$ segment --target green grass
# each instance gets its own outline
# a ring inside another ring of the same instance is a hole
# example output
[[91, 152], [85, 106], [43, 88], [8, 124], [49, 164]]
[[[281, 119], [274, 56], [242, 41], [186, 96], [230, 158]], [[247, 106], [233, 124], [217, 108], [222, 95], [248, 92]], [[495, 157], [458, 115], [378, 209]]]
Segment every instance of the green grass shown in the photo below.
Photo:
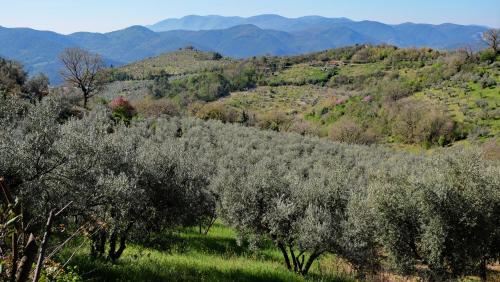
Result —
[[[315, 262], [308, 277], [303, 277], [290, 272], [285, 268], [279, 251], [268, 242], [257, 251], [249, 251], [247, 247], [242, 247], [237, 244], [235, 231], [217, 222], [207, 236], [199, 233], [194, 229], [185, 229], [163, 238], [171, 244], [161, 244], [149, 248], [136, 245], [129, 245], [120, 259], [115, 264], [103, 259], [91, 259], [88, 255], [88, 247], [78, 249], [75, 256], [71, 259], [69, 264], [71, 268], [76, 267], [78, 273], [87, 281], [354, 281], [337, 275], [332, 269], [333, 256], [326, 256]], [[76, 242], [73, 247], [68, 248], [59, 256], [59, 261], [66, 261], [76, 247]]]
[[[427, 89], [414, 95], [416, 99], [426, 99], [441, 105], [446, 108], [451, 117], [456, 121], [471, 126], [480, 126], [488, 129], [491, 136], [498, 136], [500, 132], [500, 87], [482, 89], [478, 83], [468, 83], [468, 91], [464, 91], [464, 89], [456, 87], [447, 87], [440, 89]], [[478, 105], [479, 101], [486, 104], [483, 106]]]
[[249, 111], [260, 114], [275, 112], [282, 112], [294, 115], [302, 115], [307, 113], [320, 101], [333, 95], [333, 90], [323, 87], [306, 85], [304, 86], [290, 86], [268, 87], [259, 87], [250, 91], [233, 93], [228, 97], [221, 100], [225, 105], [232, 107]]
[[268, 85], [293, 85], [316, 84], [326, 82], [328, 81], [332, 74], [332, 70], [328, 70], [323, 68], [310, 66], [306, 64], [298, 64], [300, 65], [295, 65], [273, 76], [268, 79]]
[[384, 71], [385, 70], [385, 66], [383, 63], [379, 62], [378, 63], [358, 64], [348, 64], [344, 66], [341, 67], [339, 71], [339, 75], [352, 76], [368, 75], [372, 75], [378, 72]]

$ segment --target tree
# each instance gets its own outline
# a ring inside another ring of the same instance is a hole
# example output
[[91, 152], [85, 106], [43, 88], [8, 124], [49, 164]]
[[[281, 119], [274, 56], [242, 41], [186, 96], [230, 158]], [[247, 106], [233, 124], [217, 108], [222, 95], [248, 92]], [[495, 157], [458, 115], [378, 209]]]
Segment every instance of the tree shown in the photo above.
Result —
[[369, 144], [374, 143], [375, 139], [374, 135], [364, 129], [358, 124], [355, 121], [348, 118], [342, 118], [334, 124], [330, 132], [330, 137], [335, 141], [347, 143], [352, 144]]
[[496, 29], [492, 28], [494, 29], [490, 29], [484, 32], [482, 38], [485, 43], [497, 54], [499, 53], [498, 47], [500, 39], [500, 29]]
[[43, 97], [49, 94], [49, 78], [44, 74], [42, 73], [38, 75], [29, 79], [24, 86], [24, 91], [28, 96], [30, 100], [36, 100], [41, 101]]
[[78, 48], [69, 48], [60, 53], [60, 59], [64, 66], [64, 68], [61, 72], [62, 77], [66, 82], [74, 87], [79, 88], [82, 92], [84, 104], [83, 103], [84, 108], [87, 108], [88, 99], [92, 97], [97, 92], [104, 82], [101, 72], [104, 68], [104, 63], [102, 57], [97, 54], [93, 54], [85, 50]]
[[27, 78], [27, 74], [22, 65], [16, 61], [12, 61], [4, 59], [0, 57], [0, 94], [19, 94]]
[[[371, 185], [372, 208], [375, 212], [374, 220], [378, 226], [377, 231], [379, 239], [396, 269], [405, 274], [420, 273], [432, 281], [443, 281], [469, 274], [478, 274], [486, 282], [487, 265], [499, 258], [500, 251], [499, 236], [500, 213], [499, 166], [481, 159], [481, 153], [473, 149], [455, 149], [442, 155], [419, 161], [421, 168], [413, 165], [414, 161], [394, 165], [401, 169], [391, 169], [388, 175], [380, 176]], [[408, 166], [413, 166], [411, 172]]]

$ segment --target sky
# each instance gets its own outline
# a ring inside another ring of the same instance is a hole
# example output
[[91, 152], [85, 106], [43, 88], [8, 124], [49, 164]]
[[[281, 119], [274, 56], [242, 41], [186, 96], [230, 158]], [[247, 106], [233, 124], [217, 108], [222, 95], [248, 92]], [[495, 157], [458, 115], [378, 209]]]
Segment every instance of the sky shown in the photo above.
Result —
[[167, 18], [177, 18], [188, 15], [252, 16], [262, 14], [277, 14], [288, 17], [297, 17], [309, 15], [317, 15], [329, 17], [345, 17], [355, 20], [373, 20], [391, 24], [407, 22], [439, 24], [444, 23], [470, 24], [483, 25], [491, 27], [500, 27], [500, 0], [173, 0], [13, 0], [0, 0], [0, 26], [9, 27], [30, 27], [35, 29], [55, 31], [66, 34], [79, 31], [100, 32], [107, 32], [124, 28], [133, 25], [145, 25], [152, 24]]

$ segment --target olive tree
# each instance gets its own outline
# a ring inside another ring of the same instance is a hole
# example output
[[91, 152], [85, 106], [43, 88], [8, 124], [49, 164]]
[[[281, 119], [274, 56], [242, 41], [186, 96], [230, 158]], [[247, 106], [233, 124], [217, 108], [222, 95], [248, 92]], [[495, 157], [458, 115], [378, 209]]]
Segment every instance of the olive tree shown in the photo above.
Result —
[[373, 196], [375, 200], [376, 218], [379, 224], [378, 235], [385, 249], [389, 252], [395, 266], [404, 273], [414, 273], [418, 264], [425, 264], [428, 268], [428, 274], [434, 279], [440, 280], [467, 274], [478, 274], [486, 280], [486, 265], [498, 258], [499, 251], [498, 246], [500, 199], [499, 166], [482, 159], [480, 153], [472, 151], [457, 150], [450, 153], [434, 157], [413, 168], [413, 172], [408, 172], [408, 165], [394, 171], [379, 181], [373, 182]]
[[25, 84], [24, 87], [24, 91], [30, 100], [34, 100], [39, 102], [41, 101], [43, 97], [47, 96], [49, 93], [49, 86], [50, 82], [48, 77], [42, 73], [30, 78]]

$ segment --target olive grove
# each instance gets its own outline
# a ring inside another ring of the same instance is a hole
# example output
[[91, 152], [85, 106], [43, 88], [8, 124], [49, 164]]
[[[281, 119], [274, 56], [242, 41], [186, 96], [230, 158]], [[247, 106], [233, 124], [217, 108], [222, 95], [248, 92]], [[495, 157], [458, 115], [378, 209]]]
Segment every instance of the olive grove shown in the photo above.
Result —
[[[1, 189], [0, 255], [4, 269], [0, 277], [13, 281], [25, 281], [33, 270], [28, 262], [43, 261], [73, 236], [86, 234], [90, 242], [89, 255], [117, 261], [130, 241], [138, 242], [178, 227], [195, 226], [207, 233], [216, 217], [239, 232], [242, 241], [257, 249], [263, 241], [272, 242], [282, 252], [283, 262], [290, 271], [306, 275], [315, 261], [324, 254], [331, 253], [348, 261], [357, 271], [360, 278], [387, 265], [399, 273], [416, 275], [439, 281], [472, 273], [485, 277], [486, 265], [500, 258], [500, 164], [482, 159], [481, 152], [474, 149], [459, 149], [437, 152], [432, 156], [420, 156], [394, 152], [389, 149], [343, 144], [292, 134], [270, 132], [212, 121], [173, 118], [167, 119], [134, 120], [126, 124], [114, 118], [108, 107], [98, 106], [77, 116], [72, 114], [71, 103], [62, 97], [51, 95], [34, 104], [20, 98], [7, 96], [0, 98], [0, 179]], [[53, 246], [46, 250], [40, 239], [44, 233]], [[66, 226], [66, 231], [51, 235], [60, 224]]]

